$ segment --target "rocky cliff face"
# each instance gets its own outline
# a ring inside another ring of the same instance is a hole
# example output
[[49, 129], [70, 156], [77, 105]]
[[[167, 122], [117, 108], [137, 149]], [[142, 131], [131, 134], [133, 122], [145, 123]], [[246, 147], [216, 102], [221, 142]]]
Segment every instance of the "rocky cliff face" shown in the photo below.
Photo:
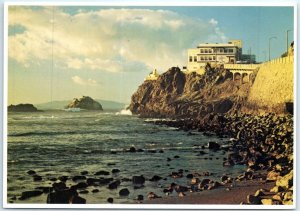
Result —
[[35, 112], [39, 110], [31, 104], [19, 104], [17, 105], [12, 105], [8, 106], [8, 112]]
[[244, 104], [253, 81], [249, 83], [241, 84], [237, 77], [235, 82], [232, 79], [232, 75], [230, 72], [223, 69], [215, 69], [207, 67], [204, 75], [199, 75], [195, 73], [187, 74], [183, 73], [178, 67], [173, 67], [163, 74], [155, 81], [145, 81], [133, 95], [129, 109], [135, 114], [139, 114], [145, 117], [203, 117], [210, 113], [218, 113], [237, 112]]
[[90, 97], [86, 96], [83, 96], [83, 97], [79, 99], [75, 98], [74, 97], [73, 101], [68, 104], [65, 108], [77, 108], [89, 110], [103, 110], [101, 104], [95, 101]]

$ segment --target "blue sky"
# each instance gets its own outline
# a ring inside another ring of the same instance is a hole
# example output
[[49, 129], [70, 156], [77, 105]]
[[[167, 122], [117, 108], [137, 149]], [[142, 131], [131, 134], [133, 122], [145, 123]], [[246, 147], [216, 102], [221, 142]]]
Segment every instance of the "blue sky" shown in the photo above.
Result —
[[[286, 49], [286, 30], [293, 29], [293, 7], [121, 7], [39, 7], [10, 7], [9, 14], [9, 103], [38, 103], [53, 100], [65, 100], [84, 95], [88, 95], [94, 98], [112, 100], [128, 103], [132, 94], [143, 81], [146, 76], [153, 68], [157, 68], [160, 73], [173, 66], [185, 67], [187, 59], [186, 51], [202, 42], [226, 42], [230, 39], [241, 39], [243, 43], [243, 52], [248, 53], [251, 47], [251, 53], [256, 54], [257, 60], [262, 61], [268, 57], [268, 38], [276, 35], [277, 39], [271, 41], [271, 58], [279, 57]], [[293, 31], [289, 35], [289, 41], [293, 41]]]

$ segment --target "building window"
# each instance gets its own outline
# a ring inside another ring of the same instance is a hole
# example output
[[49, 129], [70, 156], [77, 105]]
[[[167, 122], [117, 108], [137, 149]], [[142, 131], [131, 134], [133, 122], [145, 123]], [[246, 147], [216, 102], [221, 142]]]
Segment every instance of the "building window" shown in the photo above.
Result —
[[209, 50], [205, 49], [205, 53], [208, 53], [208, 51]]
[[192, 56], [189, 57], [189, 62], [192, 62]]
[[229, 52], [232, 53], [233, 53], [233, 49], [229, 49]]
[[213, 56], [213, 60], [216, 60], [216, 58], [217, 57]]
[[205, 61], [207, 61], [207, 57], [205, 55]]
[[212, 57], [209, 57], [210, 62], [212, 59]]
[[200, 53], [204, 53], [204, 50], [203, 49], [199, 50], [202, 52]]
[[210, 48], [209, 53], [212, 53], [212, 49], [211, 50]]
[[204, 59], [204, 57], [202, 55], [201, 58], [202, 62]]
[[220, 53], [223, 53], [223, 49], [220, 49]]
[[224, 49], [224, 53], [227, 53], [228, 51], [228, 49]]
[[197, 56], [194, 56], [194, 62], [197, 62]]

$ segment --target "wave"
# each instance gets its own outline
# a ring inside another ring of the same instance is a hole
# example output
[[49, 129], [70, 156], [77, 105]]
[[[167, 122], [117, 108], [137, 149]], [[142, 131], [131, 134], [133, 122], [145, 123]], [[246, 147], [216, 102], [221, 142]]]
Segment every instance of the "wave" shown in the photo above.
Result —
[[121, 111], [117, 112], [116, 111], [116, 115], [127, 115], [131, 116], [132, 114], [132, 112], [128, 109], [122, 109]]

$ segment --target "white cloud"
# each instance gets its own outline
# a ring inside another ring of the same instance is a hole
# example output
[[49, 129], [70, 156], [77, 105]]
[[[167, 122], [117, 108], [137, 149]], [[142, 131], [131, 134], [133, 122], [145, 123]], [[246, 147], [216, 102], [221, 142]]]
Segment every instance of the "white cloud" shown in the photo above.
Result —
[[81, 11], [75, 15], [71, 15], [58, 8], [46, 7], [36, 10], [25, 7], [10, 7], [9, 12], [9, 26], [19, 25], [25, 27], [25, 32], [9, 36], [9, 57], [25, 65], [32, 65], [43, 60], [51, 60], [52, 56], [55, 63], [64, 68], [69, 69], [77, 69], [94, 70], [114, 72], [131, 71], [140, 71], [155, 68], [161, 70], [165, 70], [172, 66], [181, 66], [186, 64], [186, 49], [194, 47], [200, 42], [205, 42], [209, 41], [218, 42], [226, 40], [226, 36], [218, 26], [218, 22], [212, 18], [209, 22], [181, 15], [175, 12], [164, 10], [136, 9], [106, 9], [95, 11]]
[[74, 83], [79, 85], [86, 86], [97, 86], [98, 84], [95, 80], [91, 79], [86, 79], [88, 80], [83, 79], [78, 76], [74, 76], [71, 78]]

